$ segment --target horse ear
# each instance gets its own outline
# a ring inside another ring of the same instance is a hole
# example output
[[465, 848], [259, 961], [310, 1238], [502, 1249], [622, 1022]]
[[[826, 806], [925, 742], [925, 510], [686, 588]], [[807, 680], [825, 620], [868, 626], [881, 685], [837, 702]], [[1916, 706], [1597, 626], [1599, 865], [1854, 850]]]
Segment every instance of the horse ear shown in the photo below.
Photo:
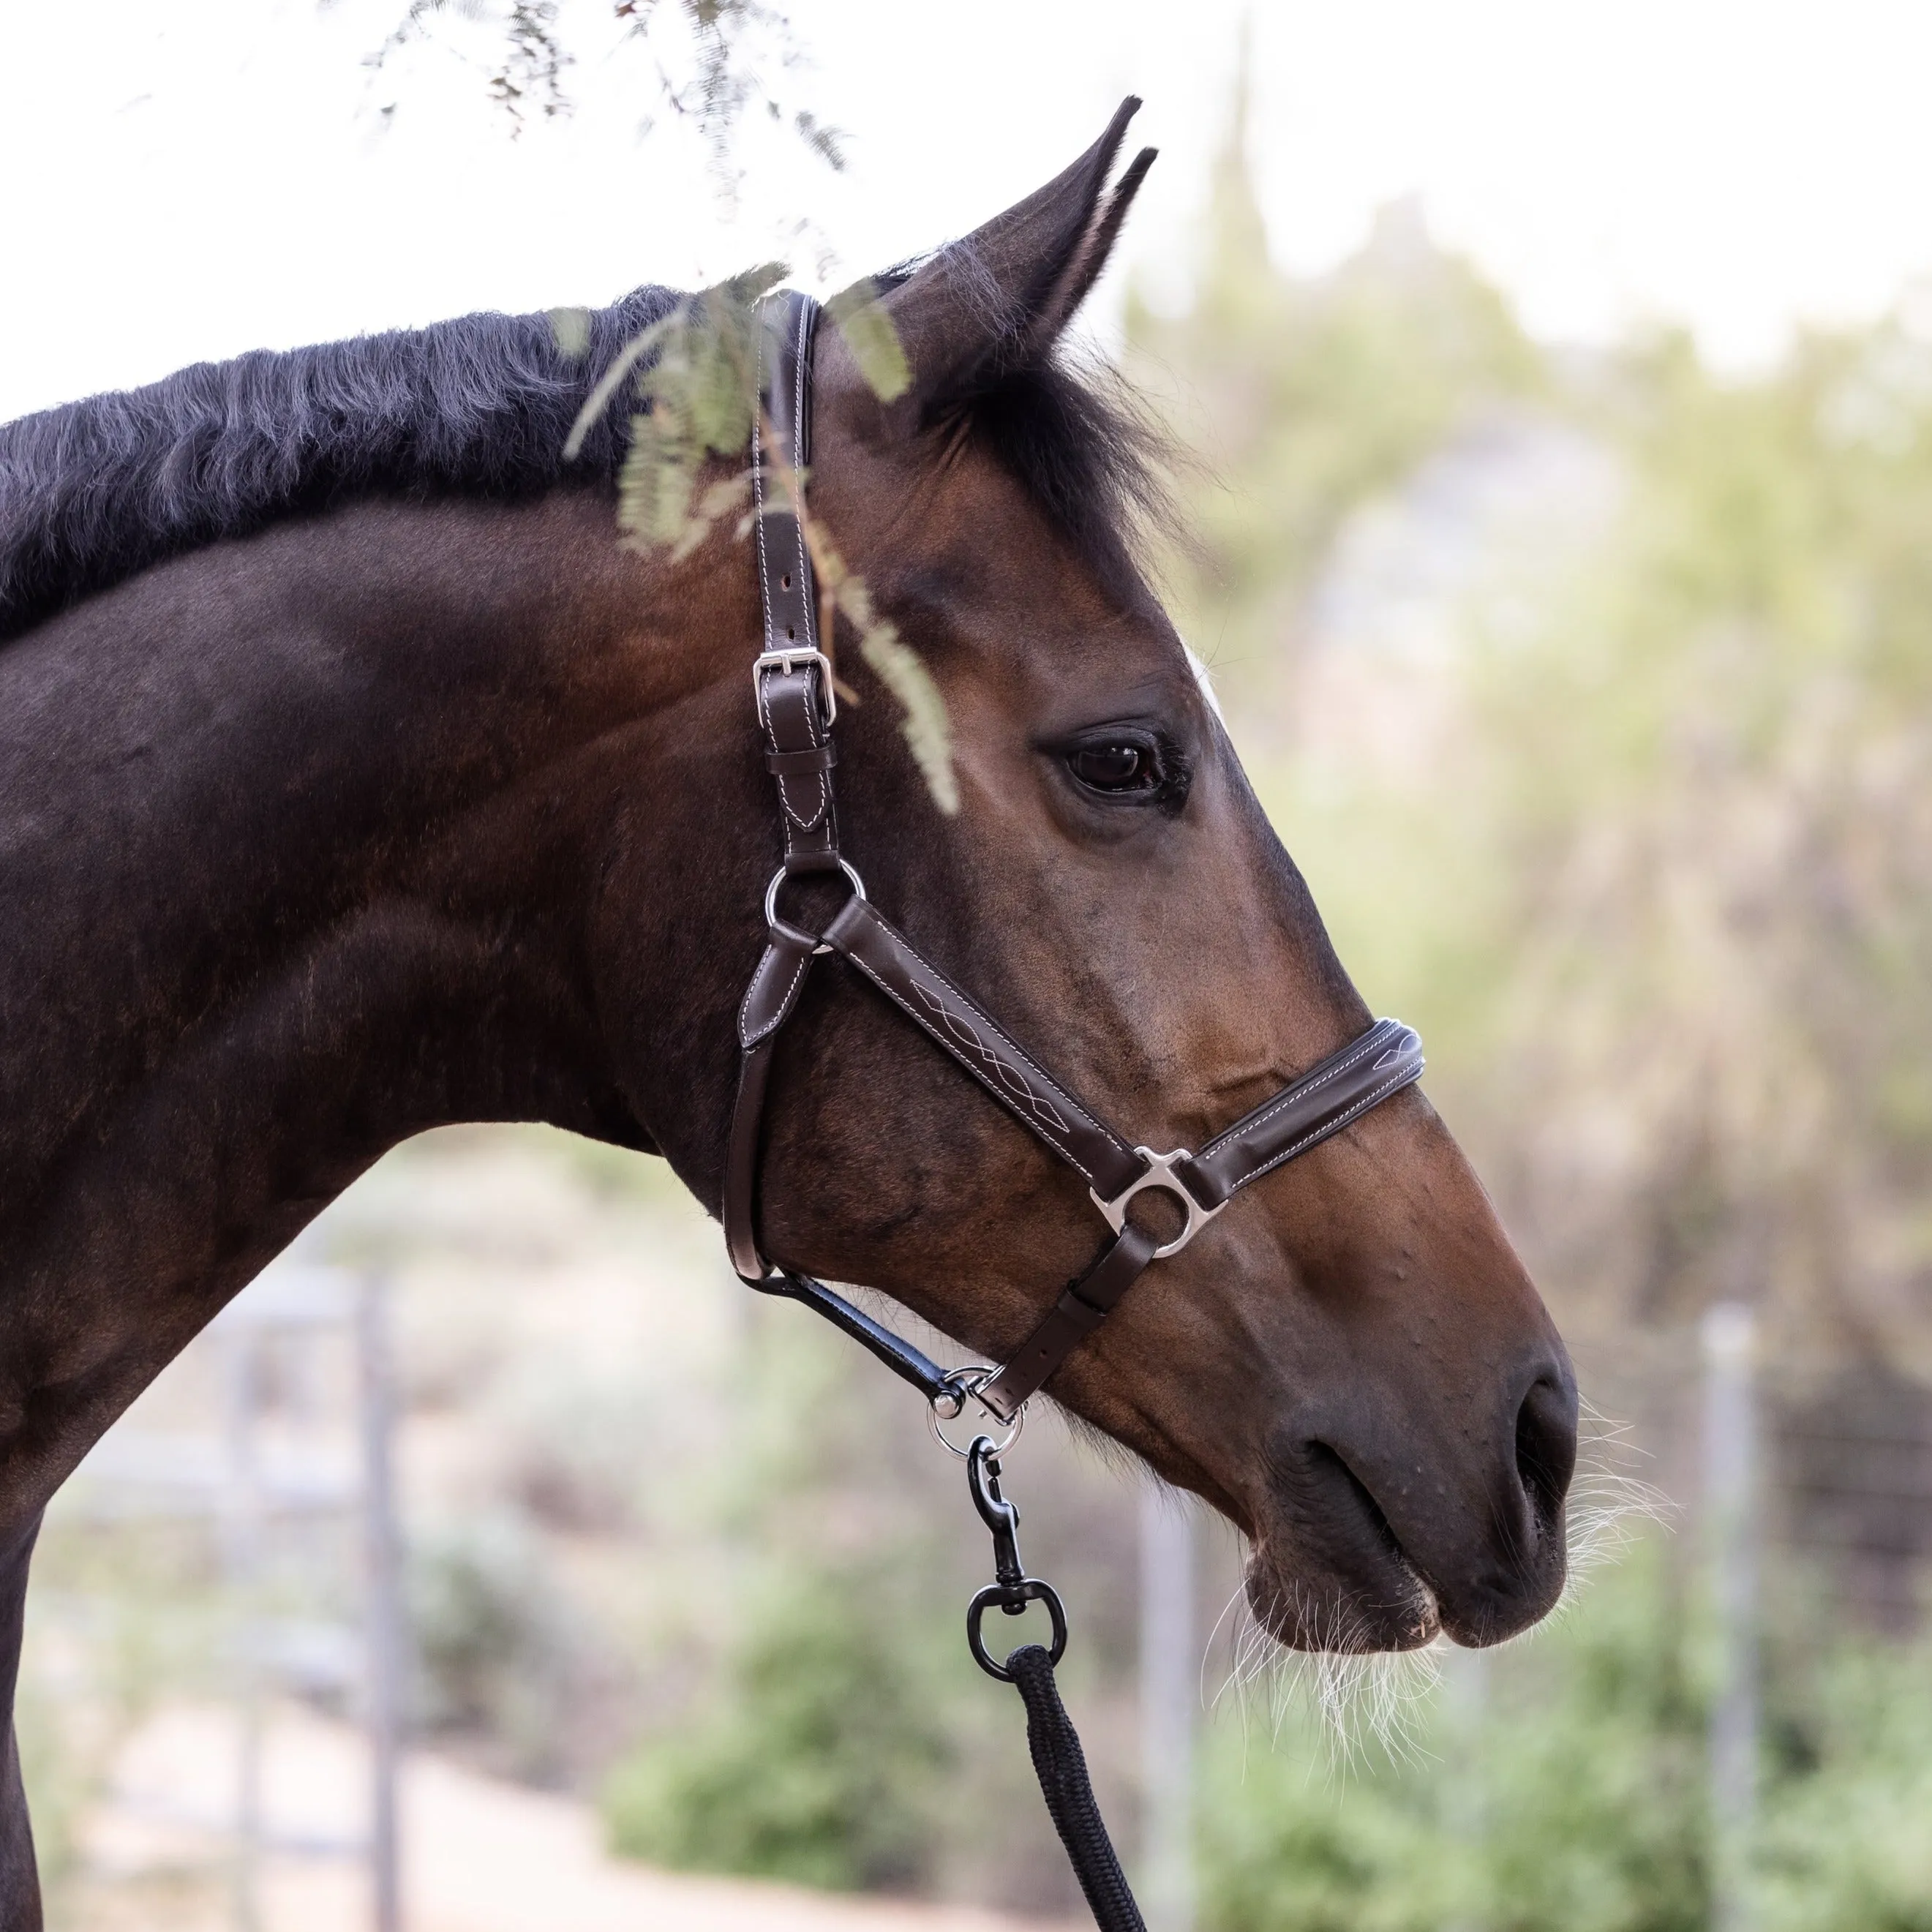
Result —
[[922, 422], [1015, 369], [1030, 366], [1047, 354], [1104, 268], [1129, 207], [1156, 153], [1143, 148], [1109, 190], [1107, 179], [1139, 100], [1130, 96], [1122, 103], [1099, 140], [1057, 178], [970, 235], [940, 250], [886, 296], [884, 302], [912, 372], [912, 390], [891, 416]]

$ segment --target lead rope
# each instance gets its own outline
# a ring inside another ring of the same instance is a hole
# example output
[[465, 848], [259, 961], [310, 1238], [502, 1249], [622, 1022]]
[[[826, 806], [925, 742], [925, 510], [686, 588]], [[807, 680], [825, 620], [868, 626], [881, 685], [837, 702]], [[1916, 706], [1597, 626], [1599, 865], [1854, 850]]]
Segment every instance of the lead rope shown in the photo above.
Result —
[[[1001, 1491], [999, 1449], [982, 1433], [966, 1450], [969, 1491], [993, 1538], [996, 1580], [976, 1593], [968, 1608], [968, 1646], [978, 1665], [990, 1676], [1016, 1686], [1026, 1708], [1029, 1750], [1046, 1805], [1100, 1932], [1145, 1932], [1144, 1924], [1097, 1807], [1082, 1748], [1058, 1690], [1054, 1668], [1067, 1646], [1068, 1630], [1064, 1606], [1051, 1584], [1026, 1574], [1018, 1549], [1018, 1510]], [[1011, 1650], [1003, 1664], [995, 1660], [985, 1646], [982, 1621], [989, 1608], [1017, 1617], [1034, 1600], [1046, 1608], [1052, 1624], [1052, 1647], [1031, 1642]]]
[[1054, 1666], [1048, 1651], [1035, 1642], [1018, 1647], [1010, 1654], [1004, 1666], [1027, 1706], [1028, 1747], [1044, 1800], [1101, 1932], [1145, 1932], [1144, 1921], [1124, 1874], [1095, 1801], [1081, 1743], [1058, 1693]]

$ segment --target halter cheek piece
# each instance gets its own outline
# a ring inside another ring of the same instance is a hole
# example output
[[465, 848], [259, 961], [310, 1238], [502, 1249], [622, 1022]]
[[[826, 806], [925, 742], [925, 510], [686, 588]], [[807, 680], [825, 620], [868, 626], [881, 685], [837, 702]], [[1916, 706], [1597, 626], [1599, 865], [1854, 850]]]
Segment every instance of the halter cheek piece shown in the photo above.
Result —
[[[803, 537], [778, 475], [766, 470], [764, 433], [768, 423], [798, 477], [808, 459], [810, 357], [818, 305], [787, 291], [761, 304], [759, 354], [760, 419], [753, 432], [753, 482], [764, 634], [752, 675], [766, 764], [777, 785], [784, 856], [765, 896], [769, 941], [738, 1009], [741, 1072], [727, 1159], [722, 1218], [732, 1264], [748, 1285], [813, 1306], [924, 1392], [940, 1413], [956, 1415], [968, 1396], [1008, 1421], [1154, 1261], [1179, 1252], [1247, 1184], [1318, 1144], [1420, 1077], [1424, 1066], [1419, 1036], [1400, 1022], [1384, 1018], [1194, 1152], [1134, 1146], [1076, 1099], [876, 910], [839, 848], [834, 793], [836, 698], [828, 662], [817, 646], [812, 574]], [[1087, 1270], [1069, 1286], [1003, 1367], [946, 1372], [819, 1282], [768, 1264], [758, 1246], [755, 1212], [761, 1126], [773, 1050], [814, 956], [837, 952], [1025, 1127], [1082, 1175], [1112, 1234]], [[820, 934], [802, 931], [782, 915], [779, 896], [788, 877], [843, 873], [851, 896]], [[1179, 1233], [1162, 1244], [1127, 1217], [1136, 1196], [1156, 1189], [1172, 1196], [1185, 1216]]]

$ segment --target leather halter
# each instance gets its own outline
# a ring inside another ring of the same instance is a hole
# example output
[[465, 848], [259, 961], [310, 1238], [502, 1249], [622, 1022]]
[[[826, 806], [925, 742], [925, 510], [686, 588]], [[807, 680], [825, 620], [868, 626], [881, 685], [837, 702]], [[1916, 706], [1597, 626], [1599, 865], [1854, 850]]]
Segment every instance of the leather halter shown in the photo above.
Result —
[[[738, 1010], [741, 1072], [728, 1150], [722, 1219], [733, 1267], [750, 1286], [808, 1302], [934, 1397], [973, 1398], [1003, 1420], [1010, 1420], [1153, 1262], [1182, 1250], [1240, 1190], [1335, 1133], [1420, 1076], [1424, 1065], [1419, 1036], [1400, 1022], [1383, 1018], [1204, 1145], [1161, 1154], [1130, 1143], [1072, 1094], [874, 908], [839, 847], [834, 793], [836, 694], [815, 632], [816, 602], [808, 552], [779, 473], [767, 473], [766, 425], [794, 479], [802, 478], [809, 454], [810, 362], [818, 306], [808, 297], [786, 290], [760, 304], [758, 418], [754, 427], [752, 470], [764, 632], [752, 676], [766, 764], [776, 784], [783, 838], [782, 862], [765, 896], [769, 940]], [[857, 1309], [807, 1276], [769, 1266], [758, 1246], [755, 1222], [762, 1123], [775, 1040], [791, 1014], [814, 957], [836, 951], [1016, 1119], [1084, 1178], [1112, 1235], [1084, 1273], [1069, 1285], [1005, 1365], [974, 1382], [946, 1375]], [[852, 896], [818, 934], [802, 931], [779, 914], [777, 896], [788, 876], [843, 872]], [[1167, 1192], [1186, 1216], [1180, 1232], [1163, 1244], [1127, 1216], [1135, 1197], [1152, 1189]]]

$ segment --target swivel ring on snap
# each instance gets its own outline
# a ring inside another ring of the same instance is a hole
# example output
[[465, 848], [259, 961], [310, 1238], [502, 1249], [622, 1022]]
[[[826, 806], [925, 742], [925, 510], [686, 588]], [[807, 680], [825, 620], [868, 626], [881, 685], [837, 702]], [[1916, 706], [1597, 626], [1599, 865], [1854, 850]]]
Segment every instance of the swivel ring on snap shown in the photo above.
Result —
[[1051, 1623], [1052, 1640], [1048, 1653], [1051, 1662], [1057, 1666], [1064, 1655], [1069, 1637], [1065, 1608], [1053, 1586], [1041, 1580], [1028, 1576], [1014, 1586], [996, 1583], [983, 1587], [970, 1600], [967, 1615], [967, 1631], [969, 1648], [976, 1662], [990, 1676], [1002, 1682], [1012, 1682], [1011, 1672], [988, 1652], [981, 1628], [986, 1610], [996, 1606], [1010, 1616], [1019, 1616], [1028, 1601], [1040, 1601], [1047, 1610]]
[[[953, 1371], [947, 1378], [947, 1388], [931, 1402], [927, 1412], [928, 1426], [934, 1441], [958, 1459], [968, 1460], [970, 1448], [960, 1447], [944, 1435], [940, 1421], [956, 1419], [963, 1412], [966, 1402], [974, 1398], [979, 1388], [999, 1372], [994, 1366], [983, 1364], [968, 1365]], [[994, 1444], [992, 1453], [996, 1454], [1011, 1447], [1019, 1438], [1024, 1424], [1025, 1405], [1015, 1413], [1004, 1436]], [[984, 1431], [976, 1428], [975, 1437]]]

